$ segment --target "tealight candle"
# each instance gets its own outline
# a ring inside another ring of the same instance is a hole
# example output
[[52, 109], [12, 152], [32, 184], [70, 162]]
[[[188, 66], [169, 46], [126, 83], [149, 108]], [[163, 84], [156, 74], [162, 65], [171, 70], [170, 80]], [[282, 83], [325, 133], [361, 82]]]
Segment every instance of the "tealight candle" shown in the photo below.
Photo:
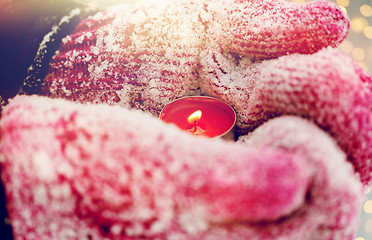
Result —
[[188, 97], [184, 97], [176, 100], [166, 105], [163, 109], [160, 115], [160, 119], [166, 122], [175, 124], [178, 127], [195, 135], [201, 135], [213, 138], [214, 137], [231, 137], [228, 135], [233, 134], [233, 130], [236, 120], [236, 114], [232, 107], [226, 103], [216, 98], [204, 96], [192, 96]]

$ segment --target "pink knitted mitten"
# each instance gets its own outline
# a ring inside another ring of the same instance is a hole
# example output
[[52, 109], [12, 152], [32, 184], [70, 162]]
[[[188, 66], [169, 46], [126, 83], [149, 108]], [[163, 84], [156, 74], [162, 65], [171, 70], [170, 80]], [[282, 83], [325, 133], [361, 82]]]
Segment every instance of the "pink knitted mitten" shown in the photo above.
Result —
[[350, 165], [346, 163], [346, 156], [330, 137], [310, 122], [296, 117], [283, 117], [272, 120], [252, 133], [248, 140], [246, 136], [241, 139], [246, 145], [214, 139], [195, 137], [141, 112], [108, 106], [88, 106], [36, 96], [21, 96], [11, 101], [5, 110], [1, 126], [1, 150], [3, 162], [3, 178], [6, 185], [9, 211], [16, 239], [69, 239], [275, 239], [351, 239], [356, 228], [362, 196], [362, 188]]
[[[316, 2], [305, 5], [292, 4], [282, 0], [246, 1], [221, 0], [217, 1], [198, 1], [182, 0], [166, 4], [150, 3], [131, 8], [127, 7], [99, 13], [83, 21], [72, 34], [63, 39], [61, 47], [51, 62], [49, 72], [45, 79], [44, 94], [53, 97], [60, 97], [81, 102], [93, 102], [115, 104], [142, 109], [157, 114], [170, 101], [183, 96], [203, 93], [204, 78], [200, 76], [210, 71], [200, 67], [200, 61], [214, 61], [202, 52], [206, 49], [221, 49], [231, 55], [231, 61], [238, 61], [244, 57], [245, 62], [273, 58], [297, 52], [306, 54], [313, 53], [327, 46], [337, 46], [346, 36], [349, 23], [342, 11], [334, 5], [326, 2]], [[236, 80], [241, 78], [237, 73]]]

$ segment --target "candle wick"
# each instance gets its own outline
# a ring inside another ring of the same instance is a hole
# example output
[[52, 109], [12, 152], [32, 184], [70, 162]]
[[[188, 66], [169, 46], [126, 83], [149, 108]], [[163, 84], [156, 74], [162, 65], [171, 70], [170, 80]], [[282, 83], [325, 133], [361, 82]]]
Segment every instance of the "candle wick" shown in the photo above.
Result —
[[195, 124], [189, 129], [187, 130], [195, 135], [200, 135], [204, 133], [205, 131], [205, 130], [196, 124]]

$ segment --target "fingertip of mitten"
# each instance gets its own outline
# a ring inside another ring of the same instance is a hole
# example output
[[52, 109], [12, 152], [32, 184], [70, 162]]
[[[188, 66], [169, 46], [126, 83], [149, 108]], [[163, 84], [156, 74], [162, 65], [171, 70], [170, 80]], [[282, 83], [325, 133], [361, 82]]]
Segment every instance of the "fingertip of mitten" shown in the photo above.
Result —
[[306, 202], [306, 198], [314, 171], [314, 169], [302, 160], [303, 156], [295, 154], [289, 154], [284, 151], [265, 148], [259, 148], [255, 149], [248, 147], [245, 155], [242, 147], [238, 150], [242, 159], [241, 163], [235, 165], [227, 166], [234, 174], [228, 178], [229, 172], [217, 171], [211, 172], [208, 178], [208, 187], [200, 195], [204, 196], [209, 214], [207, 218], [212, 222], [216, 222], [220, 224], [225, 224], [243, 222], [257, 223], [260, 222], [274, 222], [289, 217], [293, 214]]
[[323, 1], [319, 1], [301, 5], [288, 2], [281, 0], [274, 1], [236, 1], [230, 6], [226, 7], [227, 11], [225, 18], [222, 22], [224, 31], [221, 43], [228, 42], [224, 47], [235, 53], [252, 57], [254, 59], [269, 59], [295, 53], [309, 54], [314, 53], [326, 47], [337, 47], [347, 35], [349, 27], [349, 21], [342, 9], [335, 4]]
[[329, 42], [329, 46], [336, 47], [346, 38], [350, 25], [347, 15], [340, 7], [330, 2], [324, 1], [315, 1], [304, 5], [305, 9], [313, 16], [317, 23], [320, 28], [322, 36], [325, 40]]

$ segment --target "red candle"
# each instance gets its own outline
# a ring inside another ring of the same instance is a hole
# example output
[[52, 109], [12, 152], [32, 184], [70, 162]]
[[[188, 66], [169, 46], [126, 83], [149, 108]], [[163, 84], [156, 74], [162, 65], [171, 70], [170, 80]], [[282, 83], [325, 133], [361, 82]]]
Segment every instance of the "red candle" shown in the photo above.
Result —
[[178, 127], [195, 135], [201, 135], [209, 137], [217, 137], [225, 135], [233, 129], [236, 119], [236, 114], [232, 107], [226, 103], [218, 99], [204, 96], [191, 96], [178, 99], [166, 105], [160, 115], [160, 119], [166, 122], [175, 124]]

